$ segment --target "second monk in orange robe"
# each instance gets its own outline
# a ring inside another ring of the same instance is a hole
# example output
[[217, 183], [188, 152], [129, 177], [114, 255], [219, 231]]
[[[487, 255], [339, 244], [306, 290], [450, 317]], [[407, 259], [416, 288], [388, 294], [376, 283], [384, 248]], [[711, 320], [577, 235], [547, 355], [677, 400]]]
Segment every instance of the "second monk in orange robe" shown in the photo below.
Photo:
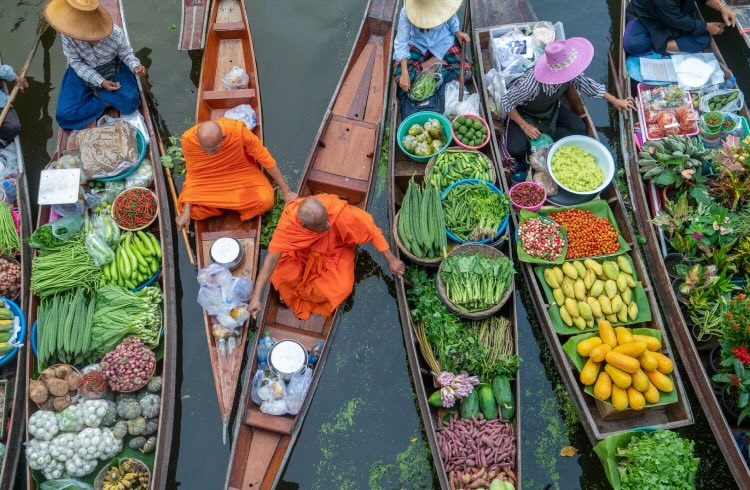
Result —
[[290, 190], [274, 159], [258, 138], [241, 121], [221, 118], [214, 122], [205, 122], [197, 125], [185, 132], [182, 137], [182, 147], [186, 168], [186, 178], [178, 202], [179, 214], [176, 219], [178, 229], [189, 225], [190, 219], [200, 220], [219, 215], [228, 210], [239, 212], [241, 220], [248, 220], [272, 208], [274, 200], [274, 191], [263, 170], [269, 173], [281, 189], [286, 201], [296, 198], [296, 194]]
[[255, 316], [261, 307], [260, 297], [269, 278], [286, 305], [293, 309], [295, 316], [303, 320], [308, 320], [311, 314], [330, 316], [353, 290], [355, 245], [370, 242], [386, 259], [392, 272], [399, 275], [404, 273], [405, 266], [390, 250], [388, 244], [369, 213], [348, 203], [337, 196], [326, 194], [320, 194], [293, 201], [286, 205], [269, 246], [267, 256], [259, 273], [249, 308]]

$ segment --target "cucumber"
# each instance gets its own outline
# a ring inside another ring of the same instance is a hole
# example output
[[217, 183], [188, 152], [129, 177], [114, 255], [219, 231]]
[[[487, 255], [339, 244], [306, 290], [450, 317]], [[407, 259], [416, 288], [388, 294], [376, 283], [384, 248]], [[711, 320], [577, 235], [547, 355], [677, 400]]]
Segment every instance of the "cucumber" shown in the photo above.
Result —
[[12, 312], [7, 308], [1, 307], [0, 310], [0, 319], [9, 319], [7, 320], [13, 319], [14, 316]]
[[441, 390], [439, 390], [435, 392], [428, 398], [428, 403], [432, 406], [439, 407], [443, 407], [443, 405], [441, 397]]
[[485, 419], [490, 420], [498, 419], [498, 405], [493, 395], [492, 388], [488, 385], [484, 384], [479, 389], [479, 395], [478, 395], [481, 411]]
[[473, 390], [470, 395], [461, 400], [460, 411], [462, 419], [470, 419], [473, 417], [478, 417], [480, 413], [479, 405], [479, 401], [478, 397], [477, 390]]
[[514, 399], [509, 379], [505, 376], [499, 375], [493, 379], [491, 386], [492, 392], [501, 410], [502, 415], [504, 419], [509, 420], [513, 418], [515, 414], [515, 406]]

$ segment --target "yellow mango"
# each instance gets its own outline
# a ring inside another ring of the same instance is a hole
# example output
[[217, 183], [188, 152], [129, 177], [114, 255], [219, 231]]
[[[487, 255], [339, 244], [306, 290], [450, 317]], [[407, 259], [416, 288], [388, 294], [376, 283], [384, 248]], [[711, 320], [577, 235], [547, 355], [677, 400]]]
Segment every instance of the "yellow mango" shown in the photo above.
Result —
[[604, 261], [603, 266], [603, 272], [610, 280], [615, 281], [617, 278], [620, 272], [619, 266], [615, 262], [611, 261]]
[[560, 267], [554, 267], [550, 269], [549, 269], [556, 279], [558, 284], [562, 284], [563, 278], [564, 280], [564, 275]]
[[632, 274], [633, 272], [630, 262], [626, 256], [622, 255], [617, 257], [617, 263], [621, 271], [628, 274]]
[[601, 294], [597, 299], [601, 307], [602, 313], [606, 314], [604, 315], [609, 315], [613, 313], [612, 309], [611, 308], [611, 303], [608, 297], [604, 294]]
[[596, 362], [600, 362], [604, 361], [607, 353], [613, 349], [610, 345], [602, 343], [602, 344], [598, 345], [591, 349], [589, 355], [592, 360]]
[[597, 279], [595, 273], [591, 270], [586, 268], [583, 278], [584, 285], [586, 289], [586, 290], [590, 290], [594, 283]]
[[623, 301], [626, 305], [630, 305], [632, 303], [633, 299], [633, 294], [631, 289], [629, 288], [628, 288], [623, 291], [622, 291], [620, 295]]
[[562, 272], [568, 277], [573, 280], [576, 280], [578, 277], [578, 273], [576, 269], [571, 263], [567, 262], [565, 262], [562, 266]]
[[632, 342], [632, 333], [629, 328], [623, 327], [616, 327], [614, 330], [617, 337], [618, 343], [619, 345], [626, 344]]
[[614, 385], [612, 388], [611, 402], [614, 407], [618, 410], [622, 411], [628, 409], [628, 396], [626, 390]]
[[638, 357], [641, 367], [645, 371], [653, 371], [657, 369], [658, 365], [658, 361], [653, 355], [653, 353], [647, 350]]
[[651, 354], [657, 359], [658, 365], [656, 370], [663, 374], [670, 374], [673, 370], [673, 364], [671, 360], [667, 356], [659, 352], [655, 352]]
[[607, 344], [614, 349], [618, 345], [616, 336], [613, 328], [611, 323], [605, 320], [598, 323], [598, 329], [599, 335], [603, 342], [603, 343]]
[[549, 287], [555, 289], [559, 288], [560, 284], [557, 280], [556, 275], [549, 269], [545, 269], [543, 273], [544, 278]]
[[674, 388], [672, 381], [665, 375], [657, 371], [653, 371], [649, 372], [645, 372], [651, 382], [659, 391], [667, 393], [671, 393]]
[[600, 363], [593, 362], [589, 359], [584, 366], [579, 376], [581, 383], [587, 386], [595, 384], [600, 368]]
[[589, 292], [589, 295], [596, 298], [600, 296], [604, 291], [604, 283], [602, 280], [596, 279], [592, 285]]
[[573, 319], [565, 307], [561, 307], [559, 310], [560, 316], [564, 323], [568, 326], [573, 326]]
[[566, 298], [565, 305], [565, 307], [570, 315], [573, 319], [580, 317], [576, 301], [574, 299], [570, 298]]
[[604, 368], [605, 372], [609, 375], [615, 385], [623, 389], [624, 389], [632, 385], [632, 379], [631, 375], [607, 363]]
[[584, 265], [587, 269], [591, 270], [598, 276], [603, 274], [603, 270], [601, 264], [591, 259], [587, 259], [583, 261]]
[[646, 343], [639, 341], [634, 341], [626, 343], [619, 342], [619, 336], [618, 339], [619, 345], [613, 351], [633, 358], [637, 358], [645, 352], [646, 352], [647, 348]]
[[618, 289], [621, 293], [627, 289], [629, 289], [627, 283], [625, 276], [622, 274], [620, 274], [615, 282]]
[[585, 319], [583, 320], [589, 321], [593, 320], [593, 314], [591, 309], [589, 305], [583, 301], [579, 301], [577, 304], [580, 316]]
[[630, 374], [637, 372], [640, 367], [638, 360], [632, 357], [617, 352], [614, 350], [606, 353], [605, 359], [607, 363]]
[[587, 326], [587, 322], [581, 316], [577, 316], [579, 317], [573, 318], [573, 324], [578, 328], [583, 331]]
[[637, 284], [632, 275], [623, 273], [620, 274], [625, 277], [626, 281], [626, 285], [630, 288], [634, 288], [638, 285]]
[[631, 375], [632, 381], [632, 386], [637, 390], [641, 392], [646, 392], [651, 385], [650, 381], [644, 372], [640, 369], [635, 373]]
[[661, 342], [658, 338], [646, 335], [633, 334], [633, 341], [642, 341], [646, 342], [649, 351], [656, 352], [660, 351], [662, 346]]
[[612, 323], [617, 323], [619, 322], [618, 318], [616, 314], [609, 314], [611, 315], [606, 315], [607, 322], [608, 321]]
[[602, 312], [601, 307], [596, 299], [592, 297], [588, 297], [586, 300], [588, 305], [592, 312], [594, 319], [604, 317]]
[[566, 298], [575, 298], [574, 286], [574, 282], [568, 277], [566, 275], [561, 283], [561, 288]]
[[609, 299], [613, 299], [618, 292], [617, 286], [615, 281], [610, 279], [607, 279], [604, 285], [604, 289], [605, 293]]
[[624, 303], [623, 305], [617, 313], [618, 322], [623, 323], [627, 322], [628, 320], [628, 312], [627, 307], [624, 306]]
[[633, 386], [627, 388], [628, 402], [630, 407], [634, 410], [642, 410], [645, 405], [645, 399], [642, 393], [637, 390]]
[[575, 298], [579, 301], [585, 301], [586, 295], [586, 288], [582, 279], [580, 278], [574, 281], [574, 292]]
[[565, 296], [561, 288], [556, 288], [552, 290], [552, 294], [555, 301], [558, 306], [564, 306], [565, 302]]
[[576, 351], [583, 357], [589, 357], [590, 354], [593, 348], [602, 344], [601, 338], [597, 336], [593, 336], [578, 343], [576, 347]]
[[579, 278], [583, 279], [584, 275], [585, 275], [586, 269], [582, 262], [577, 260], [572, 262], [572, 264], [576, 270]]
[[651, 404], [658, 403], [660, 396], [658, 389], [649, 381], [648, 389], [644, 393], [644, 397], [647, 402]]
[[592, 328], [595, 326], [595, 322], [593, 318], [589, 320], [585, 320], [586, 328]]
[[603, 401], [607, 400], [611, 397], [612, 389], [612, 382], [610, 376], [605, 372], [600, 372], [594, 387], [594, 393], [595, 397]]
[[620, 312], [620, 311], [623, 307], [623, 302], [619, 295], [615, 295], [615, 296], [611, 298], [611, 305], [612, 313], [616, 314]]
[[637, 304], [635, 302], [631, 302], [627, 308], [627, 314], [628, 318], [632, 321], [636, 320], [637, 317], [639, 312]]

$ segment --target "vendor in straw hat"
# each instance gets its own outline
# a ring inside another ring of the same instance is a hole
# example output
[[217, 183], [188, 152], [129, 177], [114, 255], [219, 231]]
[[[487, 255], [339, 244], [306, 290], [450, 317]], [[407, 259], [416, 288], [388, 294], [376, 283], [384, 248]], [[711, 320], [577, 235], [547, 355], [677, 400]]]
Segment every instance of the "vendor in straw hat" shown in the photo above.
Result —
[[56, 120], [61, 127], [71, 129], [82, 129], [102, 115], [107, 107], [112, 107], [125, 115], [135, 112], [140, 104], [139, 92], [135, 75], [144, 76], [146, 71], [136, 56], [123, 30], [114, 24], [108, 12], [98, 4], [98, 0], [49, 0], [44, 8], [44, 15], [50, 25], [61, 34], [63, 50], [69, 65], [64, 75], [58, 102]]
[[587, 39], [579, 37], [551, 42], [546, 46], [544, 54], [538, 59], [534, 68], [529, 70], [511, 83], [507, 91], [501, 98], [499, 103], [500, 109], [507, 113], [510, 119], [506, 134], [507, 151], [518, 161], [523, 161], [529, 149], [529, 140], [538, 139], [543, 132], [556, 140], [566, 136], [586, 133], [586, 126], [579, 116], [559, 101], [571, 85], [585, 96], [603, 98], [620, 111], [634, 110], [633, 98], [619, 99], [608, 93], [605, 86], [584, 75], [584, 71], [593, 59], [594, 48]]
[[[460, 78], [460, 43], [469, 43], [469, 35], [461, 31], [456, 14], [463, 0], [406, 0], [400, 14], [395, 42], [393, 59], [396, 63], [393, 76], [403, 91], [409, 91], [411, 84], [421, 71], [436, 63], [441, 63], [444, 80], [448, 81]], [[463, 66], [465, 78], [471, 78], [471, 66], [466, 61]]]

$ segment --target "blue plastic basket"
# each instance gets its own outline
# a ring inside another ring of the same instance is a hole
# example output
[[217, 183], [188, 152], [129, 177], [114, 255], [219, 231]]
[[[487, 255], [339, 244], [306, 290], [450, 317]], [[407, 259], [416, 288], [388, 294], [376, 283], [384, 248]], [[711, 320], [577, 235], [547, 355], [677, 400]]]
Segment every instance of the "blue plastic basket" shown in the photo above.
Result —
[[[449, 238], [455, 242], [460, 243], [471, 243], [488, 244], [493, 242], [505, 232], [508, 224], [510, 213], [510, 208], [507, 214], [500, 224], [497, 232], [495, 236], [491, 238], [487, 238], [480, 241], [465, 241], [461, 240], [457, 237], [446, 227], [446, 232]], [[441, 196], [441, 203], [450, 191], [456, 187], [465, 184], [473, 184], [480, 183], [484, 184], [494, 192], [501, 195], [504, 194], [500, 189], [490, 182], [478, 179], [463, 179], [452, 184], [444, 190]]]
[[162, 269], [161, 265], [154, 275], [149, 279], [135, 288], [130, 291], [132, 292], [136, 292], [141, 290], [153, 284], [159, 277], [161, 273]]
[[30, 338], [31, 347], [33, 354], [35, 358], [38, 356], [37, 351], [37, 335], [38, 321], [35, 321], [32, 327], [31, 332], [31, 340]]
[[140, 131], [136, 129], [136, 147], [139, 155], [138, 160], [135, 165], [121, 173], [114, 176], [90, 179], [94, 181], [105, 182], [111, 182], [125, 179], [126, 178], [131, 175], [139, 168], [145, 157], [148, 145], [144, 135]]
[[[20, 323], [20, 330], [17, 338], [21, 339], [25, 339], [27, 326], [26, 319], [18, 305], [12, 300], [4, 298], [0, 298], [8, 307], [15, 316], [19, 317]], [[17, 355], [19, 348], [15, 346], [12, 350], [0, 358], [0, 366], [3, 366], [13, 359]]]

